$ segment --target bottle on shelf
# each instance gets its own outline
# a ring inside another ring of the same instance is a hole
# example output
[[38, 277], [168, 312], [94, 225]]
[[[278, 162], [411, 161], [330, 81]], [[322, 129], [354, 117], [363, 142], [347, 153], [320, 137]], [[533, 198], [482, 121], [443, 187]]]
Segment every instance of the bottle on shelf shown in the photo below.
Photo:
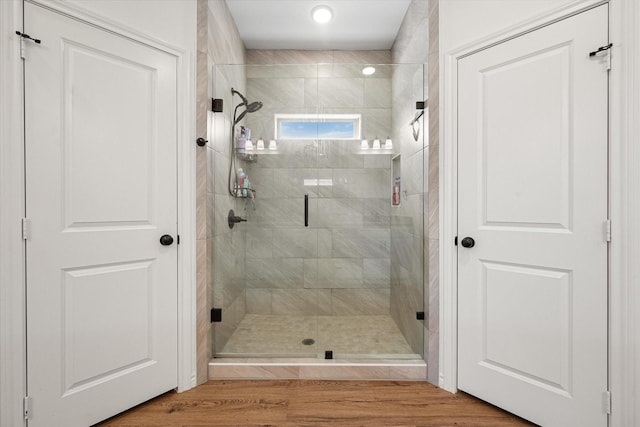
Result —
[[246, 179], [246, 174], [242, 168], [237, 169], [237, 174], [236, 191], [237, 195], [241, 195], [242, 194]]

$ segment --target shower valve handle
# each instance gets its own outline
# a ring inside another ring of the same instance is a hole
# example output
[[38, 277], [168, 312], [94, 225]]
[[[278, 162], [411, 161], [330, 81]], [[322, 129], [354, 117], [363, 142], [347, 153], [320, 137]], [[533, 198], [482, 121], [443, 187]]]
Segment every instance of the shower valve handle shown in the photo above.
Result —
[[241, 216], [236, 216], [234, 211], [230, 209], [228, 216], [228, 225], [230, 229], [234, 229], [233, 228], [236, 223], [245, 222], [248, 220], [240, 217]]

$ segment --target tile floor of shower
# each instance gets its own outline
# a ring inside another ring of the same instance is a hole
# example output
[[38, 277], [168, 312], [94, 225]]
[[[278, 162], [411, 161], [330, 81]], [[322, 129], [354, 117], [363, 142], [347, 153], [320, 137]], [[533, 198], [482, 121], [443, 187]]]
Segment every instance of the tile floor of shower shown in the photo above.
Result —
[[222, 349], [217, 353], [216, 357], [257, 358], [272, 357], [276, 358], [299, 357], [325, 359], [325, 351], [332, 351], [334, 359], [347, 358], [399, 359], [421, 360], [422, 357], [414, 352], [393, 320], [390, 315], [322, 316], [264, 315], [247, 314]]

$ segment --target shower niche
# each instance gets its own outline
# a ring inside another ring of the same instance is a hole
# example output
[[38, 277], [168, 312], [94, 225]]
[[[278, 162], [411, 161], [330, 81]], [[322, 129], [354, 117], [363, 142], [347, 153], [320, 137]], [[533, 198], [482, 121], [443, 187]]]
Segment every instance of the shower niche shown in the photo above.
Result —
[[391, 180], [390, 184], [391, 190], [391, 205], [394, 207], [399, 207], [401, 203], [401, 186], [402, 182], [401, 167], [401, 154], [397, 154], [391, 158]]
[[[416, 319], [416, 313], [424, 312], [423, 183], [423, 146], [413, 138], [410, 126], [416, 99], [425, 99], [424, 87], [415, 88], [416, 81], [423, 81], [423, 64], [377, 64], [375, 75], [362, 75], [365, 64], [242, 65], [218, 65], [213, 68], [213, 97], [223, 99], [228, 111], [210, 114], [211, 156], [209, 223], [210, 258], [209, 293], [213, 306], [222, 308], [221, 322], [212, 323], [213, 356], [219, 358], [231, 357], [422, 359], [424, 350], [424, 322]], [[381, 150], [374, 155], [362, 150], [361, 140], [390, 136], [394, 150]], [[400, 157], [403, 175], [400, 204], [390, 203], [389, 184], [400, 171]], [[248, 176], [255, 197], [237, 197], [237, 178], [239, 168]], [[249, 129], [253, 146], [251, 156], [238, 151], [238, 136]], [[227, 215], [230, 209], [246, 220], [229, 230]], [[337, 118], [358, 117], [358, 124], [328, 125]], [[289, 123], [286, 133], [281, 130], [282, 117], [306, 119]], [[258, 151], [256, 141], [265, 143]], [[277, 149], [268, 150], [272, 140]]]

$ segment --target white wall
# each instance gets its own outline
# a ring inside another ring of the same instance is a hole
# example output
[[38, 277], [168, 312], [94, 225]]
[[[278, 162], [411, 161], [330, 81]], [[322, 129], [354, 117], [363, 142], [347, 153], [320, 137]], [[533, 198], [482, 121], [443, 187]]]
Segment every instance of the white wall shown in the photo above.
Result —
[[[0, 96], [0, 212], [0, 426], [18, 427], [24, 424], [22, 413], [22, 399], [25, 394], [25, 348], [24, 253], [19, 224], [24, 212], [24, 204], [22, 116], [21, 66], [18, 37], [13, 32], [22, 29], [22, 0], [0, 0]], [[184, 142], [195, 141], [195, 67], [196, 45], [196, 0], [32, 0], [99, 25], [104, 25], [150, 44], [168, 49], [179, 57], [179, 139]], [[180, 144], [178, 159], [181, 170], [179, 179], [180, 231], [186, 238], [179, 254], [180, 278], [179, 304], [182, 308], [180, 325], [189, 325], [185, 330], [195, 334], [193, 284], [195, 280], [195, 247], [189, 247], [189, 236], [195, 236], [191, 216], [195, 222], [195, 155], [195, 145]], [[185, 389], [195, 384], [195, 362], [189, 353], [195, 352], [195, 342], [187, 331], [179, 345], [179, 359], [183, 360], [179, 377], [179, 389]], [[38, 29], [29, 29], [36, 34]]]
[[610, 40], [613, 44], [610, 83], [611, 102], [610, 107], [611, 207], [612, 226], [610, 296], [611, 305], [610, 322], [610, 383], [613, 400], [611, 426], [640, 426], [640, 324], [640, 265], [637, 261], [640, 255], [640, 177], [640, 90], [640, 2], [633, 0], [610, 0], [611, 21]]
[[576, 0], [441, 0], [439, 6], [440, 52], [446, 53], [451, 50], [481, 39], [496, 32], [506, 29], [526, 20], [536, 17], [566, 4], [576, 3]]
[[[611, 216], [613, 227], [610, 269], [610, 388], [613, 400], [610, 426], [623, 426], [640, 425], [640, 327], [640, 263], [634, 261], [640, 257], [640, 227], [637, 220], [640, 209], [640, 123], [637, 119], [640, 107], [640, 4], [637, 0], [610, 0], [610, 40], [613, 44], [610, 83]], [[480, 41], [500, 32], [515, 28], [521, 23], [544, 16], [560, 9], [578, 7], [582, 4], [593, 4], [595, 0], [440, 0], [439, 28], [441, 61], [440, 66], [440, 125], [444, 134], [449, 119], [445, 114], [450, 101], [447, 97], [451, 76], [445, 74], [445, 65], [451, 52]], [[447, 373], [455, 371], [455, 343], [445, 337], [441, 342], [441, 374], [445, 379], [442, 385], [449, 390], [456, 390], [456, 378]], [[450, 261], [441, 262], [441, 322], [455, 323], [455, 318], [444, 314], [453, 312], [445, 301], [448, 289], [453, 287]], [[441, 157], [440, 180], [445, 186], [453, 181], [447, 157], [452, 157], [452, 151], [445, 149]], [[446, 187], [441, 202], [441, 216], [449, 215], [454, 205], [447, 197]], [[440, 233], [447, 233], [447, 218], [443, 218], [444, 224]], [[441, 234], [441, 242], [450, 236]], [[449, 249], [441, 245], [441, 254]]]
[[98, 16], [102, 19], [113, 22], [155, 39], [160, 40], [172, 46], [195, 53], [196, 43], [196, 0], [163, 0], [159, 1], [137, 0], [65, 0], [64, 3]]
[[20, 219], [24, 215], [22, 141], [22, 66], [19, 57], [19, 43], [14, 33], [22, 19], [22, 5], [17, 1], [0, 1], [0, 100], [0, 183], [0, 426], [20, 426], [22, 422], [22, 398], [25, 392], [24, 376], [26, 357], [24, 343], [25, 316], [22, 308], [25, 304], [24, 281], [24, 245], [19, 227]]

